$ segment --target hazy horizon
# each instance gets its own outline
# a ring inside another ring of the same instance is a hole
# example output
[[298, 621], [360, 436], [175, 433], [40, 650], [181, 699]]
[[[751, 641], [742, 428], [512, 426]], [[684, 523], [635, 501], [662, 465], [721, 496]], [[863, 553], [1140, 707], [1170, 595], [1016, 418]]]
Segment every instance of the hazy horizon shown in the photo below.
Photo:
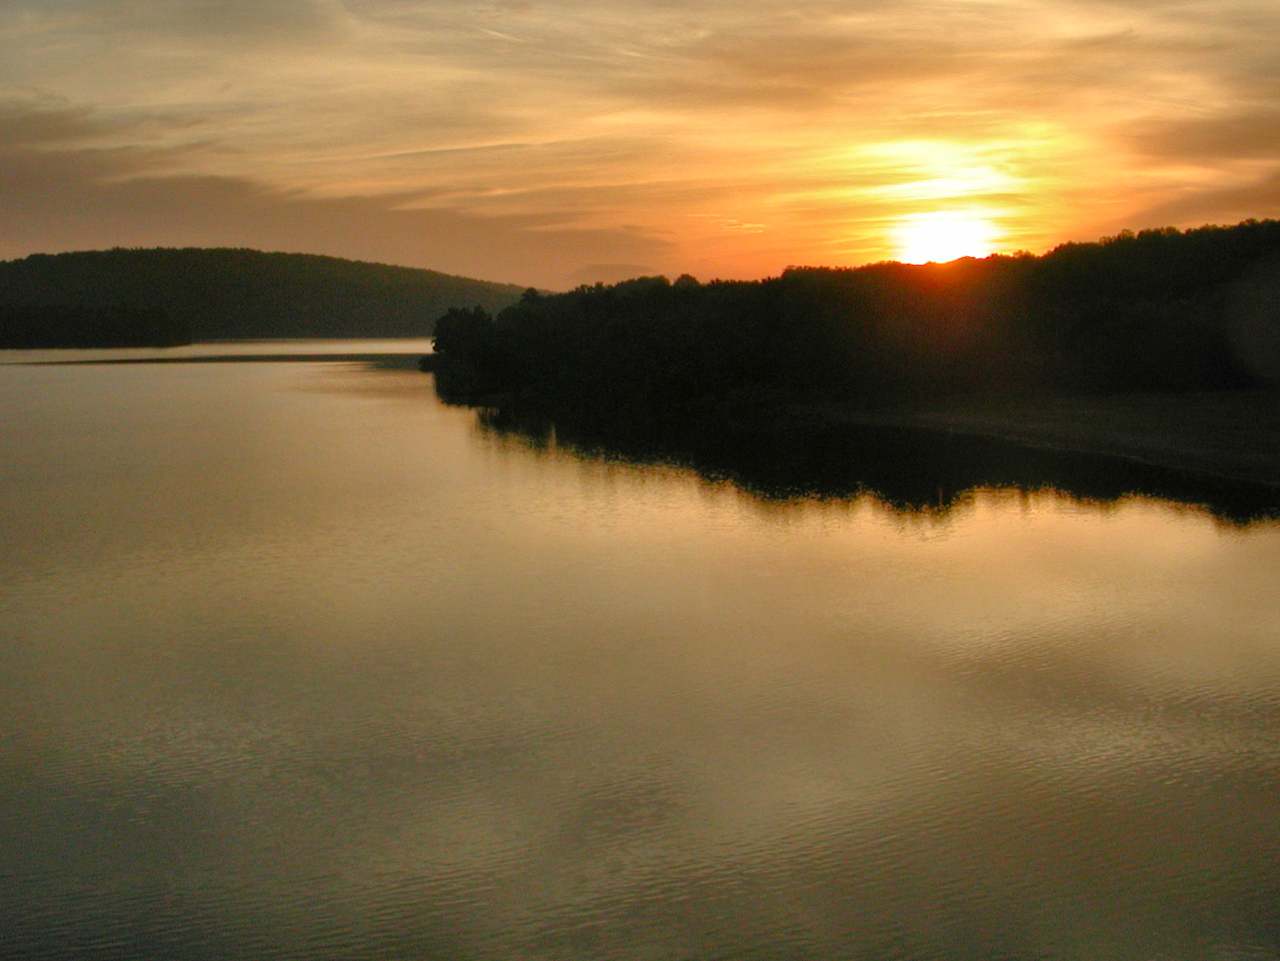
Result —
[[657, 273], [746, 278], [775, 274], [791, 263], [835, 265], [1046, 248], [1132, 228], [1229, 223], [1280, 212], [1280, 153], [1276, 149], [1280, 9], [1258, 0], [1145, 4], [1075, 0], [870, 3], [816, 2], [799, 9], [770, 0], [745, 11], [720, 2], [570, 5], [526, 2], [409, 4], [395, 0], [277, 0], [139, 5], [116, 0], [14, 1], [0, 11], [0, 257], [103, 247], [224, 246], [323, 254], [551, 288]]
[[[296, 250], [254, 248], [246, 245], [206, 247], [189, 246], [179, 247], [160, 245], [131, 247], [117, 246], [101, 248], [78, 248], [55, 251], [35, 251], [12, 258], [0, 259], [0, 263], [13, 263], [31, 257], [110, 253], [115, 250], [138, 251], [164, 251], [185, 250], [208, 251], [235, 251], [246, 250], [251, 253], [273, 256], [311, 256], [343, 260], [375, 267], [386, 267], [424, 271], [497, 286], [532, 287], [517, 280], [505, 280], [486, 277], [469, 277], [443, 272], [431, 267], [326, 254], [317, 254]], [[913, 266], [924, 265], [919, 262], [890, 257], [851, 265], [810, 264], [800, 263], [786, 265], [775, 272], [747, 279], [774, 280], [789, 270], [831, 269], [846, 266], [851, 269], [897, 263]], [[968, 258], [983, 259], [1014, 256], [1030, 252], [1024, 251], [991, 251], [985, 254], [962, 254], [944, 261], [928, 261], [927, 266], [941, 266]], [[675, 280], [680, 276], [692, 276], [678, 268], [651, 275], [619, 273], [610, 283], [619, 283], [651, 276], [666, 276], [668, 280]], [[1059, 246], [1071, 243], [1111, 242], [1113, 236], [1062, 241], [1052, 244], [1043, 251], [1034, 252], [1037, 256], [1050, 253]], [[1206, 224], [1198, 226], [1204, 228], [1240, 226], [1251, 220], [1256, 222], [1257, 218], [1248, 218], [1239, 225]], [[735, 279], [713, 275], [694, 279], [716, 282]], [[1144, 227], [1135, 231], [1126, 228], [1120, 232], [1124, 235], [1162, 228]], [[543, 287], [543, 291], [568, 292], [570, 287], [555, 288]]]

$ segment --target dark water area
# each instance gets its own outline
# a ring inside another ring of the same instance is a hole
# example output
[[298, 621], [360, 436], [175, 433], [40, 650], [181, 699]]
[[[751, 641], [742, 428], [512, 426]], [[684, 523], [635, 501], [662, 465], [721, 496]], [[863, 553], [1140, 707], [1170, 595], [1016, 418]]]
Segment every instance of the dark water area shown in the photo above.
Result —
[[[0, 367], [0, 955], [17, 958], [828, 959], [1280, 959], [1280, 525], [1268, 508], [1237, 508], [1122, 478], [1065, 481], [947, 454], [973, 475], [842, 468], [780, 442], [754, 465], [623, 450], [441, 404], [420, 372], [338, 361]], [[399, 350], [358, 344], [336, 355]]]
[[659, 439], [651, 433], [599, 430], [516, 408], [493, 407], [477, 410], [478, 423], [486, 430], [523, 440], [531, 450], [563, 449], [580, 456], [642, 464], [661, 463], [688, 467], [709, 481], [728, 480], [765, 500], [872, 497], [888, 508], [904, 513], [942, 514], [965, 504], [976, 490], [1001, 489], [1044, 492], [1104, 507], [1127, 498], [1142, 497], [1204, 509], [1223, 522], [1243, 525], [1280, 518], [1280, 487], [1159, 466], [1121, 457], [1032, 446], [990, 437], [951, 431], [843, 422], [820, 424], [751, 422], [724, 429], [694, 421], [685, 431], [668, 431]]

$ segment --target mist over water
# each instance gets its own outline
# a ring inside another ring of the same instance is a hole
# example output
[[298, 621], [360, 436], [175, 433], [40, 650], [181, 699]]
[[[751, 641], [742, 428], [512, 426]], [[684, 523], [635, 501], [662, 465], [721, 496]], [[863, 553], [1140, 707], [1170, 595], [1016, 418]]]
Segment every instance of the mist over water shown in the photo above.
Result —
[[338, 362], [0, 368], [0, 838], [0, 953], [17, 957], [596, 959], [1272, 959], [1280, 957], [1280, 528], [1150, 498], [1088, 502], [1046, 490], [977, 489], [932, 512], [889, 507], [871, 495], [767, 497], [675, 467], [586, 457], [483, 427], [472, 411], [440, 405], [426, 376]]

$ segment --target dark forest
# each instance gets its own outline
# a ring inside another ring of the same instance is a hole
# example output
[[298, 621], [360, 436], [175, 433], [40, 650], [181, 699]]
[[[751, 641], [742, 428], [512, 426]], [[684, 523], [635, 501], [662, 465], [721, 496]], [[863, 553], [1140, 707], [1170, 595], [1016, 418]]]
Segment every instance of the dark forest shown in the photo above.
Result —
[[692, 277], [649, 277], [548, 296], [533, 291], [495, 316], [480, 308], [450, 310], [436, 325], [436, 366], [441, 394], [463, 401], [497, 397], [588, 425], [653, 426], [773, 405], [777, 399], [836, 400], [873, 405], [979, 394], [1011, 395], [1044, 392], [1181, 391], [1261, 386], [1280, 374], [1280, 221], [1247, 221], [1236, 226], [1130, 231], [1095, 243], [1066, 243], [1041, 256], [996, 256], [920, 266], [884, 263], [853, 269], [794, 267], [767, 281], [700, 283]]
[[[49, 335], [37, 338], [42, 346], [119, 346], [148, 341], [94, 338], [94, 318], [122, 304], [134, 313], [159, 310], [189, 328], [189, 339], [200, 340], [306, 337], [429, 337], [434, 319], [451, 306], [476, 305], [497, 312], [518, 298], [521, 287], [474, 280], [431, 271], [300, 254], [264, 253], [249, 249], [125, 249], [32, 256], [0, 264], [0, 338], [6, 346], [35, 346], [29, 326], [23, 338], [9, 332], [17, 318], [46, 318]], [[85, 326], [75, 333], [75, 318], [81, 318]]]

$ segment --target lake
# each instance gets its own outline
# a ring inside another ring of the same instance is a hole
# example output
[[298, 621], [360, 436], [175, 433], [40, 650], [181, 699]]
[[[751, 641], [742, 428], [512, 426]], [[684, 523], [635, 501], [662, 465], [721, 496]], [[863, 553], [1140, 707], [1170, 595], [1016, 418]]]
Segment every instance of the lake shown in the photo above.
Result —
[[[426, 374], [335, 361], [0, 367], [0, 918], [0, 954], [19, 958], [330, 959], [1059, 959], [1280, 959], [1280, 523], [1222, 518], [1203, 508], [1155, 498], [1083, 499], [1049, 489], [977, 488], [936, 509], [897, 507], [870, 494], [770, 496], [681, 467], [590, 455], [489, 427], [472, 410], [441, 405]], [[322, 353], [330, 348], [253, 344], [235, 351]], [[405, 345], [353, 343], [333, 353], [403, 350]]]

